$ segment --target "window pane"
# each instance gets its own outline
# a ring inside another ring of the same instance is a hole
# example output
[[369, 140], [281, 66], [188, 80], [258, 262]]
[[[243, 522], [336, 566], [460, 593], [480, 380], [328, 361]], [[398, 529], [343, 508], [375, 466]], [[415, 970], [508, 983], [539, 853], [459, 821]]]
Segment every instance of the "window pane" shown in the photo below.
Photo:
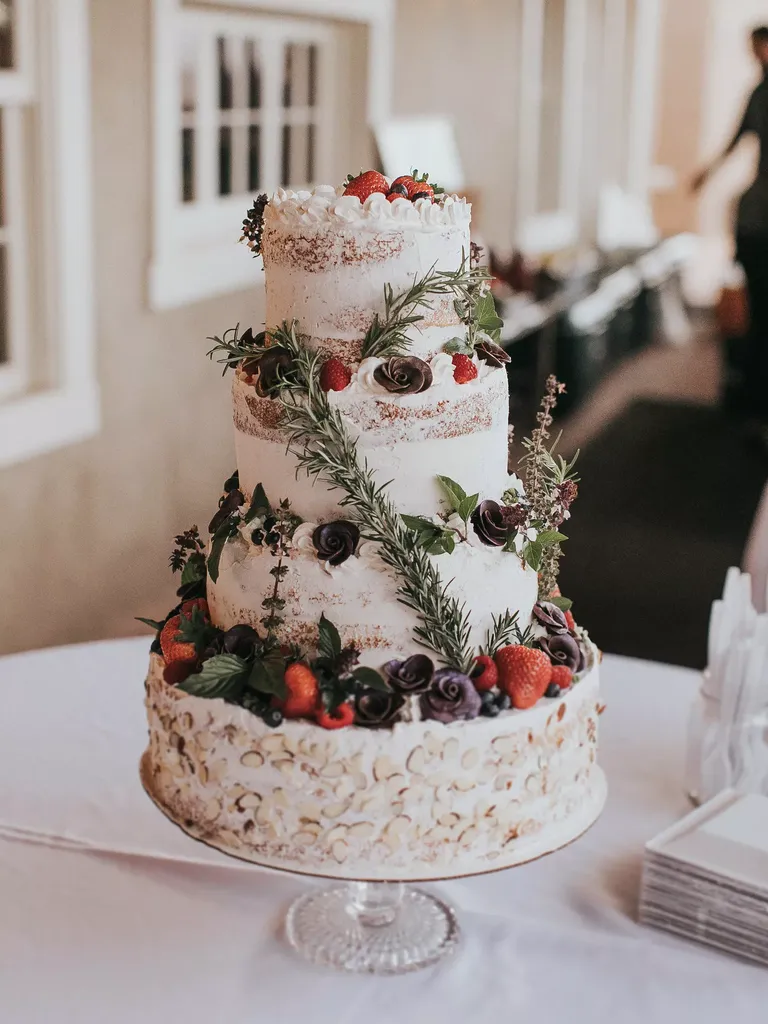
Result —
[[542, 83], [543, 88], [541, 122], [539, 200], [539, 212], [547, 212], [559, 209], [560, 195], [560, 184], [563, 90], [566, 0], [547, 0], [544, 9], [544, 29]]
[[312, 184], [314, 177], [315, 147], [315, 126], [310, 124], [283, 125], [282, 134], [281, 185], [286, 186], [297, 187]]
[[5, 246], [0, 246], [0, 366], [8, 361], [9, 356], [8, 335], [8, 312], [7, 289], [7, 251]]
[[217, 41], [219, 80], [219, 109], [232, 109], [233, 103], [233, 78], [230, 61], [230, 49], [225, 38], [219, 37]]
[[4, 155], [3, 126], [3, 112], [0, 107], [0, 228], [5, 225], [5, 178]]
[[197, 104], [197, 39], [189, 34], [184, 34], [181, 39], [181, 105], [182, 113], [191, 113], [195, 111]]
[[219, 130], [219, 191], [220, 195], [228, 195], [232, 193], [232, 132], [230, 127], [226, 126], [222, 126]]
[[284, 56], [283, 89], [283, 107], [288, 108], [292, 106], [293, 98], [293, 84], [292, 80], [293, 70], [293, 53], [294, 47], [290, 44], [285, 47]]
[[282, 130], [281, 165], [281, 186], [288, 186], [291, 182], [291, 152], [292, 134], [290, 125], [283, 125]]
[[195, 199], [194, 175], [195, 147], [195, 130], [191, 128], [182, 128], [181, 135], [182, 186], [182, 202], [189, 202]]
[[315, 125], [311, 123], [307, 125], [306, 173], [305, 182], [309, 185], [313, 184], [315, 180]]
[[311, 44], [308, 48], [308, 105], [313, 108], [316, 104], [317, 92], [317, 48], [315, 44]]
[[305, 107], [314, 104], [315, 83], [314, 79], [315, 47], [302, 44], [288, 44], [285, 49], [284, 68], [284, 107]]
[[248, 105], [250, 109], [257, 109], [261, 107], [261, 71], [259, 50], [256, 44], [253, 40], [246, 41], [246, 60], [248, 71]]
[[0, 0], [0, 69], [13, 69], [14, 63], [13, 16], [13, 5], [12, 0]]
[[261, 183], [260, 162], [261, 158], [260, 149], [260, 126], [252, 124], [249, 128], [248, 180], [248, 191], [257, 190], [261, 188]]

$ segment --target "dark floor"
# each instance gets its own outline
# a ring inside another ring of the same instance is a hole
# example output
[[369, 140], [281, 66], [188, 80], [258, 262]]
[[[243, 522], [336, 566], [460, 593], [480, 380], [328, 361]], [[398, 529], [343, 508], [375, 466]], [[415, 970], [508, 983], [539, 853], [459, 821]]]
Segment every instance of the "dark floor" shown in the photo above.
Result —
[[566, 543], [561, 579], [562, 592], [573, 599], [575, 616], [591, 633], [601, 648], [609, 652], [701, 668], [705, 662], [707, 626], [711, 602], [720, 595], [727, 567], [740, 564], [745, 541], [766, 477], [768, 460], [745, 447], [741, 427], [715, 407], [642, 399], [635, 401], [582, 450], [580, 495], [565, 531], [572, 538]]

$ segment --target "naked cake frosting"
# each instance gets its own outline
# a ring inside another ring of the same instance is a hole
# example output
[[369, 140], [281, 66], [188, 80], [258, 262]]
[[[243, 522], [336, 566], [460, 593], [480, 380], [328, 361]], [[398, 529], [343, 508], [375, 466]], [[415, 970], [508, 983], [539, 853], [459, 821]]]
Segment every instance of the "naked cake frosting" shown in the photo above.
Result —
[[549, 429], [562, 385], [551, 377], [531, 437], [512, 446], [508, 428], [507, 355], [499, 345], [500, 327], [481, 254], [469, 239], [470, 206], [414, 172], [391, 181], [371, 170], [335, 186], [258, 197], [243, 224], [243, 239], [264, 262], [267, 328], [232, 328], [212, 340], [209, 356], [231, 372], [237, 471], [225, 482], [205, 538], [195, 526], [176, 536], [170, 567], [180, 575], [177, 604], [163, 620], [144, 619], [156, 632], [146, 684], [149, 744], [142, 760], [142, 783], [160, 808], [191, 835], [236, 856], [275, 868], [348, 879], [427, 879], [472, 874], [518, 864], [570, 843], [596, 819], [605, 799], [605, 778], [596, 763], [599, 654], [556, 585], [565, 527], [578, 491], [574, 465], [556, 454]]

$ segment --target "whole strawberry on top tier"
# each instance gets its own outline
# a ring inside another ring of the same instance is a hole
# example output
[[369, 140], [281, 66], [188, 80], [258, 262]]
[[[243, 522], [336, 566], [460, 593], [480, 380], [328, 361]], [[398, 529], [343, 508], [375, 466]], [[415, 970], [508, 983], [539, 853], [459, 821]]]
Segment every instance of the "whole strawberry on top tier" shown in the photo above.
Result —
[[389, 184], [386, 178], [380, 172], [369, 170], [354, 177], [350, 175], [347, 180], [344, 196], [353, 195], [358, 197], [362, 203], [371, 195], [377, 193], [386, 194], [389, 188]]

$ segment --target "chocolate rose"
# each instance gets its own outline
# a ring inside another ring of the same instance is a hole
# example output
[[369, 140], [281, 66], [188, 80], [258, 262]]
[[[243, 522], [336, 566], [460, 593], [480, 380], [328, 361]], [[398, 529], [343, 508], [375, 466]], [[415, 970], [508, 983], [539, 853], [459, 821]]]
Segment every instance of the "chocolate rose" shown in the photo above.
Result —
[[454, 721], [476, 718], [480, 713], [482, 700], [471, 679], [466, 675], [454, 669], [442, 669], [434, 674], [432, 685], [428, 691], [421, 696], [420, 701], [421, 712], [424, 718], [439, 721], [447, 724]]
[[381, 363], [374, 371], [374, 379], [389, 392], [402, 395], [420, 393], [429, 388], [432, 383], [433, 377], [431, 368], [425, 361], [413, 356], [401, 357], [395, 356]]
[[391, 724], [397, 719], [405, 701], [404, 697], [392, 692], [385, 692], [373, 689], [364, 689], [357, 694], [355, 701], [355, 720], [356, 724], [369, 727], [386, 726]]
[[208, 526], [209, 533], [213, 535], [218, 529], [229, 517], [235, 511], [244, 504], [245, 500], [243, 493], [237, 488], [228, 492], [222, 500], [218, 510], [213, 517]]
[[427, 690], [432, 682], [434, 674], [434, 665], [428, 656], [421, 654], [416, 654], [403, 661], [391, 660], [384, 665], [384, 670], [388, 677], [393, 690], [398, 693], [406, 695], [423, 693]]
[[511, 361], [510, 355], [502, 348], [490, 340], [483, 340], [475, 346], [475, 352], [478, 358], [492, 367], [497, 368]]
[[540, 623], [546, 627], [548, 633], [552, 634], [568, 632], [569, 628], [564, 614], [557, 606], [550, 602], [538, 602], [534, 607], [533, 611], [535, 616]]
[[222, 640], [222, 648], [225, 653], [235, 655], [246, 660], [261, 649], [260, 639], [254, 628], [246, 624], [239, 624], [232, 627], [224, 633]]
[[319, 525], [313, 532], [312, 541], [319, 559], [326, 561], [333, 566], [337, 566], [341, 564], [354, 554], [360, 537], [360, 532], [356, 525], [348, 521], [341, 520]]
[[547, 654], [554, 665], [563, 665], [571, 669], [574, 674], [582, 672], [586, 666], [586, 658], [583, 648], [573, 635], [569, 633], [558, 633], [553, 635], [542, 637], [537, 640], [538, 647]]
[[293, 366], [293, 360], [289, 351], [281, 346], [274, 346], [265, 350], [262, 354], [245, 360], [242, 367], [244, 372], [255, 377], [254, 386], [259, 397], [269, 397], [274, 398], [276, 394], [276, 387], [280, 381]]
[[490, 546], [503, 546], [507, 540], [508, 527], [503, 507], [493, 500], [483, 500], [476, 508], [471, 516], [471, 521], [476, 533], [482, 542]]

